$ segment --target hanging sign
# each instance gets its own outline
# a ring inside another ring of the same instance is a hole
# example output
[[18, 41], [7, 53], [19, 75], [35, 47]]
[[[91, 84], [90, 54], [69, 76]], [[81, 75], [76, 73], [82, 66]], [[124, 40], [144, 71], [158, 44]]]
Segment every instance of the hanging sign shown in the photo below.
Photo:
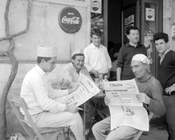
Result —
[[62, 29], [63, 30], [68, 33], [74, 33], [78, 31], [79, 31], [79, 30], [81, 27], [82, 23], [82, 19], [80, 14], [77, 9], [76, 9], [72, 7], [65, 7], [67, 8], [63, 8], [63, 9], [60, 13], [58, 19], [59, 24]]
[[100, 0], [91, 0], [91, 11], [92, 13], [96, 13], [101, 14], [102, 12], [101, 13], [102, 9], [102, 1]]
[[149, 21], [155, 21], [155, 9], [151, 8], [146, 8], [146, 20]]

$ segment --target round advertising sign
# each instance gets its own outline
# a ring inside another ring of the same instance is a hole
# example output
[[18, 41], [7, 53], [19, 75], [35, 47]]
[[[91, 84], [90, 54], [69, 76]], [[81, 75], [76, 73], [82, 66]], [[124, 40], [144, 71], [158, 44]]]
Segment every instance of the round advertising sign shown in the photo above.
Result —
[[70, 33], [74, 33], [76, 32], [81, 28], [82, 20], [81, 16], [77, 9], [76, 9], [72, 7], [65, 7], [60, 13], [58, 17], [58, 21], [60, 26], [65, 32]]

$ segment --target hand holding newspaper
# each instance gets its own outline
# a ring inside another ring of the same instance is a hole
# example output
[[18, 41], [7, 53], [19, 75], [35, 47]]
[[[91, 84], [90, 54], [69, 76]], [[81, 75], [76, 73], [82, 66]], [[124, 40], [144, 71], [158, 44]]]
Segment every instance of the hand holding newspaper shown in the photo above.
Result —
[[135, 80], [126, 80], [124, 81], [107, 82], [104, 85], [106, 96], [110, 98], [110, 104], [113, 105], [132, 106], [143, 106], [143, 104], [137, 99], [136, 95], [139, 94], [139, 91], [136, 84]]
[[143, 103], [141, 102], [137, 99], [137, 94], [138, 96], [139, 92], [138, 88], [134, 79], [130, 80], [116, 81], [110, 82], [106, 82], [104, 83], [104, 87], [106, 94], [106, 95], [110, 100], [109, 106], [111, 117], [111, 131], [119, 126], [126, 125], [140, 130], [147, 131], [149, 130], [149, 126], [148, 115], [146, 110], [143, 106]]
[[92, 97], [99, 93], [100, 91], [99, 89], [94, 82], [84, 75], [80, 73], [80, 75], [77, 89], [71, 93], [68, 100], [71, 100], [78, 103], [75, 105], [79, 106], [86, 102], [88, 100]]

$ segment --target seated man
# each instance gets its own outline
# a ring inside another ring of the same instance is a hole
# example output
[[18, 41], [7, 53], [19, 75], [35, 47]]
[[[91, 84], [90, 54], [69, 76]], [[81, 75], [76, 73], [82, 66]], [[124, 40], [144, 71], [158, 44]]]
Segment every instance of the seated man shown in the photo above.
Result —
[[[149, 60], [148, 59], [145, 55], [141, 54], [137, 54], [132, 57], [131, 64], [131, 68], [135, 76], [135, 79], [140, 93], [137, 97], [139, 101], [141, 101], [148, 112], [152, 112], [160, 116], [164, 114], [166, 110], [162, 98], [162, 88], [159, 82], [155, 77], [150, 74]], [[103, 133], [110, 128], [110, 117], [107, 118], [95, 124], [92, 129], [94, 135], [96, 139], [97, 140], [120, 140], [133, 138], [134, 135], [138, 133], [139, 130], [136, 129], [132, 127], [122, 125], [112, 130], [107, 136]], [[105, 97], [105, 103], [108, 105], [110, 101], [109, 98]]]
[[[58, 99], [59, 97], [60, 96], [68, 94], [68, 90], [54, 90], [51, 88], [51, 84], [49, 83], [47, 78], [47, 74], [52, 71], [55, 67], [57, 52], [56, 48], [48, 47], [38, 47], [37, 54], [37, 65], [32, 68], [26, 75], [24, 79], [22, 84], [20, 96], [24, 99], [28, 107], [28, 111], [30, 114], [34, 122], [39, 128], [46, 127], [70, 127], [77, 140], [84, 140], [83, 131], [83, 125], [82, 120], [77, 110], [78, 110], [74, 103], [73, 102], [69, 103], [70, 102], [62, 103], [56, 100], [56, 96]], [[55, 96], [55, 99], [52, 98]]]
[[[72, 56], [71, 63], [66, 64], [64, 68], [63, 67], [62, 76], [64, 76], [60, 79], [65, 79], [60, 81], [67, 81], [67, 83], [70, 83], [68, 87], [72, 87], [74, 90], [77, 85], [78, 85], [78, 81], [80, 73], [84, 74], [86, 76], [90, 79], [92, 80], [90, 75], [88, 71], [84, 65], [84, 55], [82, 50], [80, 49], [76, 49], [72, 54]], [[86, 127], [89, 128], [91, 127], [94, 120], [96, 109], [94, 105], [96, 103], [95, 99], [92, 98], [86, 102]], [[83, 113], [84, 112], [80, 111], [82, 117], [83, 117]], [[83, 108], [82, 105], [81, 107]]]
[[72, 56], [71, 63], [66, 64], [64, 68], [63, 67], [62, 76], [64, 77], [60, 78], [65, 80], [63, 81], [67, 81], [68, 80], [70, 84], [69, 86], [72, 87], [76, 87], [77, 83], [78, 85], [79, 74], [81, 73], [85, 75], [86, 76], [91, 79], [91, 78], [88, 71], [84, 65], [84, 58], [85, 60], [83, 52], [81, 49], [76, 49], [72, 54]]

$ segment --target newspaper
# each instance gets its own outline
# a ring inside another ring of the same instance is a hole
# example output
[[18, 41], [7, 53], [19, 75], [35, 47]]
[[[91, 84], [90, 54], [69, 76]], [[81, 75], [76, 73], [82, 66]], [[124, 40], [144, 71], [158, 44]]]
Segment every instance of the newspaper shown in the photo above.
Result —
[[112, 130], [120, 126], [125, 125], [144, 131], [149, 131], [149, 123], [148, 114], [146, 110], [143, 106], [143, 102], [142, 104], [136, 97], [139, 92], [138, 88], [134, 79], [130, 80], [116, 81], [110, 82], [106, 82], [104, 83], [104, 87], [106, 94], [106, 96], [110, 98], [110, 102], [109, 106], [111, 117], [111, 130]]
[[70, 100], [77, 102], [77, 104], [75, 105], [79, 106], [81, 105], [94, 96], [100, 92], [100, 89], [98, 88], [94, 82], [87, 77], [81, 73], [80, 73], [78, 85], [78, 87], [75, 91], [70, 94], [69, 99]]

